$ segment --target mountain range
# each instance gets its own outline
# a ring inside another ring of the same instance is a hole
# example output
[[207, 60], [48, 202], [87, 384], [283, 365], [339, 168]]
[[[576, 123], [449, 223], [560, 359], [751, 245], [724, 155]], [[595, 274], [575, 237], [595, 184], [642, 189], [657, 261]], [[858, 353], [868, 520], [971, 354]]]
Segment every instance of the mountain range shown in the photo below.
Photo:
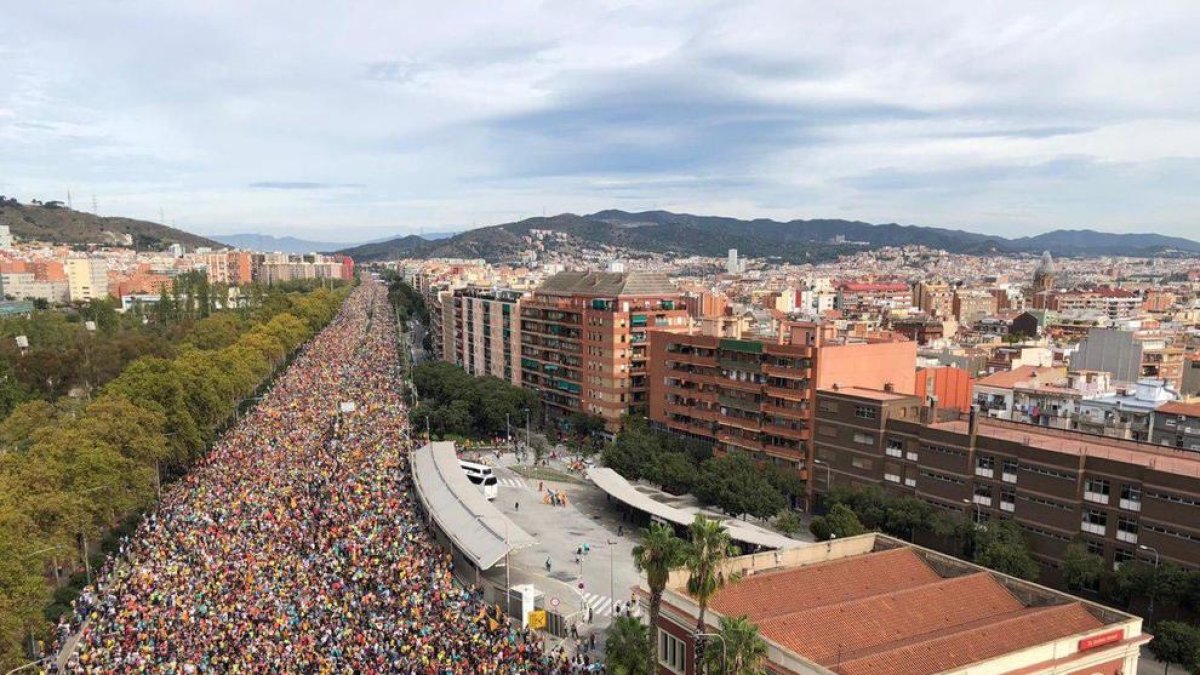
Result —
[[1049, 251], [1058, 256], [1111, 255], [1140, 256], [1200, 253], [1200, 242], [1157, 234], [1117, 234], [1083, 230], [1057, 230], [1030, 237], [1010, 238], [952, 229], [831, 219], [779, 221], [767, 219], [748, 220], [657, 211], [634, 213], [617, 210], [607, 210], [587, 215], [563, 214], [550, 217], [538, 217], [464, 232], [435, 242], [415, 235], [338, 250], [363, 262], [403, 258], [461, 257], [500, 262], [516, 260], [528, 246], [526, 239], [531, 230], [548, 230], [562, 234], [544, 242], [547, 247], [564, 252], [585, 248], [613, 247], [614, 253], [627, 255], [648, 252], [719, 257], [736, 248], [743, 257], [773, 258], [792, 263], [816, 262], [864, 248], [919, 245], [955, 253], [1001, 255]]
[[120, 217], [104, 217], [71, 209], [57, 202], [22, 204], [13, 199], [0, 197], [0, 225], [7, 225], [17, 239], [68, 245], [99, 245], [135, 247], [141, 250], [162, 250], [173, 244], [181, 244], [189, 248], [204, 247], [221, 248], [220, 243], [201, 236], [153, 222]]
[[[348, 243], [311, 240], [287, 236], [278, 237], [270, 235], [253, 233], [242, 233], [238, 234], [218, 234], [210, 235], [211, 238], [227, 246], [242, 249], [263, 252], [277, 252], [293, 254], [302, 254], [364, 246], [377, 243], [395, 241], [395, 237], [387, 237], [361, 242]], [[423, 242], [453, 237], [458, 232], [435, 232], [421, 235]]]

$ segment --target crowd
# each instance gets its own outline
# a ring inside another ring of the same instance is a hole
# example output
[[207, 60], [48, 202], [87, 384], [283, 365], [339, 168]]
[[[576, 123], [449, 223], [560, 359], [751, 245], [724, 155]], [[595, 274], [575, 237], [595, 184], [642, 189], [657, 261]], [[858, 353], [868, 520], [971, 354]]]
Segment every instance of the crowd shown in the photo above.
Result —
[[[545, 652], [539, 637], [494, 618], [478, 592], [452, 583], [451, 557], [430, 538], [417, 514], [408, 473], [406, 411], [396, 383], [395, 323], [382, 286], [366, 283], [351, 295], [337, 318], [298, 354], [255, 410], [219, 439], [203, 462], [169, 490], [79, 608], [87, 620], [67, 671], [78, 673], [293, 673], [411, 673], [416, 674], [577, 673], [585, 666], [562, 651]], [[342, 402], [353, 402], [353, 411], [340, 412]]]

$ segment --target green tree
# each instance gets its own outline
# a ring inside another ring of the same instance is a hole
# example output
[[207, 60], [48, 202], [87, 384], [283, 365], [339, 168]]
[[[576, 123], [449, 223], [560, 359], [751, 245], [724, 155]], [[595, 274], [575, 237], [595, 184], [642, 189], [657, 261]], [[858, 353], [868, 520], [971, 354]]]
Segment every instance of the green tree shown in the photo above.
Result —
[[974, 562], [978, 564], [1003, 573], [1029, 580], [1036, 580], [1039, 574], [1039, 566], [1032, 556], [1028, 546], [1018, 526], [1013, 521], [990, 521], [985, 527], [977, 527], [974, 536]]
[[1063, 580], [1069, 590], [1077, 592], [1086, 589], [1094, 588], [1106, 571], [1103, 558], [1095, 554], [1089, 553], [1084, 544], [1077, 542], [1067, 546], [1062, 567]]
[[650, 594], [649, 613], [649, 642], [645, 650], [646, 673], [657, 673], [656, 649], [658, 642], [658, 620], [661, 608], [662, 596], [672, 570], [684, 565], [688, 558], [688, 545], [675, 535], [672, 527], [659, 523], [651, 523], [643, 542], [633, 548], [633, 559], [638, 570], [645, 573]]
[[842, 538], [859, 535], [867, 531], [865, 527], [859, 520], [854, 511], [844, 504], [834, 504], [834, 505], [826, 515], [814, 517], [810, 524], [810, 531], [819, 541], [825, 541], [834, 538]]
[[757, 627], [747, 616], [743, 615], [735, 618], [722, 617], [720, 621], [720, 630], [721, 640], [710, 643], [704, 655], [708, 672], [735, 673], [739, 675], [765, 675], [766, 671], [765, 664], [768, 648]]
[[699, 608], [697, 627], [698, 632], [706, 632], [706, 613], [709, 600], [717, 592], [735, 578], [724, 570], [724, 562], [735, 553], [730, 536], [724, 526], [718, 521], [706, 519], [702, 514], [696, 514], [694, 521], [689, 527], [690, 541], [687, 549], [686, 566], [689, 572], [687, 591], [697, 601]]
[[663, 452], [654, 457], [647, 478], [658, 484], [666, 491], [673, 494], [683, 494], [691, 491], [699, 475], [698, 469], [686, 455], [676, 452]]
[[746, 514], [761, 518], [770, 518], [786, 506], [786, 501], [782, 494], [769, 483], [752, 460], [740, 454], [707, 460], [701, 465], [700, 474], [695, 487], [695, 494], [704, 502], [715, 505], [736, 518]]
[[1153, 639], [1148, 646], [1151, 653], [1156, 659], [1164, 664], [1164, 675], [1168, 672], [1171, 665], [1178, 665], [1193, 671], [1200, 668], [1200, 630], [1186, 623], [1175, 621], [1161, 621], [1153, 627]]
[[800, 518], [792, 511], [788, 510], [781, 513], [775, 518], [774, 523], [775, 528], [786, 535], [791, 536], [799, 532], [802, 526]]
[[615, 675], [649, 675], [655, 671], [649, 670], [646, 655], [650, 650], [650, 643], [647, 636], [647, 627], [636, 617], [620, 616], [615, 618], [608, 630], [604, 651], [606, 669]]

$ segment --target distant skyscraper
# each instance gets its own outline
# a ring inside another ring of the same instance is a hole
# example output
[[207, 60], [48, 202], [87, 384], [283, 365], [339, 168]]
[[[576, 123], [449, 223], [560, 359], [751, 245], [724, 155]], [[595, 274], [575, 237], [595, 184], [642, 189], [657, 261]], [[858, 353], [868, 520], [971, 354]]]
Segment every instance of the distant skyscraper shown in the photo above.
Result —
[[729, 274], [739, 274], [741, 270], [737, 249], [729, 249], [726, 268]]

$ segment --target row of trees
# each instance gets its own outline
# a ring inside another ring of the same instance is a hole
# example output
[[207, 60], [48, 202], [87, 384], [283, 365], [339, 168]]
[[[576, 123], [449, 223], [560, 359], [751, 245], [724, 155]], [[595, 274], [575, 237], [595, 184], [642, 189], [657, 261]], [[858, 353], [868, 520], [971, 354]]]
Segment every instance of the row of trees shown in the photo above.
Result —
[[631, 480], [647, 480], [674, 494], [693, 493], [704, 502], [715, 506], [734, 517], [747, 515], [765, 519], [773, 517], [788, 507], [790, 499], [803, 495], [803, 485], [796, 476], [772, 465], [760, 466], [742, 454], [713, 458], [710, 443], [687, 440], [653, 431], [641, 419], [628, 419], [623, 430], [611, 444], [603, 449], [602, 457], [604, 464]]
[[[672, 527], [656, 523], [652, 524], [642, 543], [634, 548], [634, 561], [640, 571], [645, 573], [650, 594], [648, 628], [633, 618], [618, 619], [611, 628], [605, 649], [606, 665], [610, 671], [627, 675], [649, 675], [657, 672], [658, 619], [661, 609], [663, 595], [671, 573], [678, 569], [687, 569], [686, 591], [699, 604], [696, 633], [708, 633], [706, 615], [709, 602], [716, 593], [728, 584], [736, 582], [737, 577], [726, 572], [725, 561], [737, 553], [728, 533], [720, 523], [698, 515], [689, 527], [687, 541], [678, 537]], [[724, 648], [705, 649], [706, 639], [695, 637], [699, 672], [722, 672], [756, 675], [764, 674], [767, 646], [753, 623], [742, 617], [721, 617], [719, 630]]]
[[537, 420], [541, 405], [534, 394], [495, 377], [474, 377], [456, 365], [440, 360], [417, 365], [413, 370], [412, 379], [418, 398], [418, 403], [410, 412], [410, 418], [417, 427], [427, 424], [433, 436], [443, 438], [448, 434], [466, 437], [493, 438], [504, 436], [509, 425], [517, 429], [525, 423], [526, 415]]
[[16, 664], [29, 637], [47, 631], [47, 622], [66, 609], [83, 581], [78, 571], [99, 562], [96, 544], [134, 526], [140, 513], [152, 503], [163, 478], [183, 473], [202, 453], [221, 428], [300, 344], [335, 316], [345, 291], [281, 295], [269, 306], [258, 307], [239, 319], [210, 317], [191, 341], [178, 346], [172, 356], [149, 355], [132, 362], [90, 400], [31, 401], [20, 404], [0, 425], [0, 664]]

